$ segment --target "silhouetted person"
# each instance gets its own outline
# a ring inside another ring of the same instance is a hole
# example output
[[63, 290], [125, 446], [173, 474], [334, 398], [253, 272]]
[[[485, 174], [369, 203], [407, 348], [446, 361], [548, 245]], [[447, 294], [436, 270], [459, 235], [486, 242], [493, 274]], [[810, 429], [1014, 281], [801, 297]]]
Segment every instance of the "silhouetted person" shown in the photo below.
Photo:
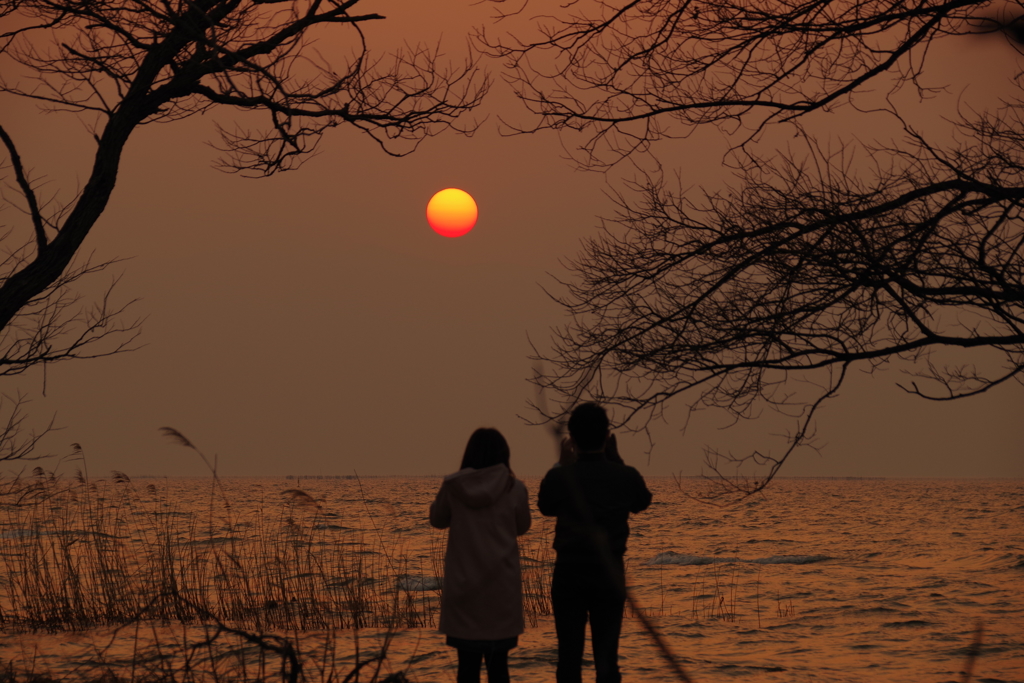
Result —
[[568, 423], [570, 438], [563, 442], [559, 464], [548, 472], [540, 486], [538, 505], [542, 515], [557, 517], [554, 545], [556, 556], [551, 593], [558, 644], [557, 683], [580, 683], [586, 626], [589, 618], [597, 683], [617, 683], [622, 680], [618, 667], [618, 645], [625, 600], [623, 558], [629, 533], [628, 515], [648, 508], [652, 498], [640, 473], [621, 462], [604, 408], [594, 403], [585, 403], [574, 409]]
[[527, 532], [531, 524], [527, 488], [512, 473], [509, 466], [510, 450], [504, 437], [496, 429], [482, 428], [471, 434], [459, 472], [446, 476], [431, 508], [429, 517], [432, 527], [449, 529], [441, 603], [440, 631], [447, 635], [447, 644], [458, 650], [457, 683], [479, 683], [482, 659], [486, 662], [489, 683], [509, 682], [508, 651], [518, 644], [518, 637], [524, 630], [521, 572], [517, 536]]

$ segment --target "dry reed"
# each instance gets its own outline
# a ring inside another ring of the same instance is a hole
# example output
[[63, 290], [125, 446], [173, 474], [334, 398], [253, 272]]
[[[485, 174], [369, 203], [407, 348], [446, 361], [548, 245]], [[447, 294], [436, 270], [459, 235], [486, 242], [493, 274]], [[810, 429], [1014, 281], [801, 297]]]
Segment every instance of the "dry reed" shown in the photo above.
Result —
[[[432, 543], [429, 578], [409, 571], [415, 569], [393, 540], [352, 531], [347, 541], [328, 534], [322, 509], [308, 494], [296, 488], [285, 491], [284, 502], [241, 515], [216, 483], [206, 512], [196, 513], [152, 503], [157, 491], [152, 484], [140, 491], [125, 474], [117, 473], [110, 481], [92, 482], [82, 475], [70, 480], [36, 469], [28, 479], [7, 480], [0, 485], [0, 532], [5, 538], [0, 560], [0, 628], [7, 631], [28, 630], [63, 631], [130, 623], [142, 619], [189, 624], [202, 623], [209, 614], [228, 626], [256, 632], [364, 628], [392, 629], [435, 626], [438, 611], [444, 547], [443, 538]], [[524, 542], [524, 582], [527, 617], [531, 624], [550, 612], [548, 597], [550, 563], [544, 539]]]
[[[691, 603], [690, 616], [694, 621], [716, 619], [727, 622], [736, 622], [743, 613], [740, 608], [740, 596], [741, 588], [737, 569], [735, 565], [726, 573], [717, 562], [699, 566], [694, 575], [691, 590]], [[749, 588], [751, 599], [743, 600], [752, 610], [758, 629], [762, 628], [762, 611], [760, 603], [762, 584], [760, 566]], [[791, 598], [784, 597], [777, 589], [775, 595], [777, 608], [775, 616], [779, 619], [790, 619], [796, 615], [796, 609]]]
[[[126, 474], [115, 472], [109, 480], [93, 481], [80, 472], [71, 480], [37, 468], [28, 477], [0, 480], [0, 631], [82, 631], [104, 626], [135, 627], [131, 654], [127, 659], [99, 657], [70, 673], [63, 672], [59, 680], [86, 683], [176, 683], [268, 681], [278, 678], [284, 683], [404, 683], [406, 671], [386, 672], [384, 667], [390, 635], [378, 650], [360, 653], [359, 629], [382, 629], [389, 634], [408, 628], [435, 626], [438, 611], [446, 535], [432, 535], [426, 577], [417, 573], [394, 538], [386, 538], [364, 504], [372, 534], [351, 530], [349, 537], [331, 536], [320, 503], [300, 488], [283, 490], [281, 503], [242, 513], [231, 502], [213, 466], [209, 504], [201, 511], [176, 508], [153, 483], [139, 489]], [[550, 534], [538, 534], [522, 540], [525, 613], [531, 626], [550, 613]], [[53, 683], [56, 679], [30, 662], [0, 659], [0, 683]], [[346, 628], [356, 651], [354, 657], [339, 650], [348, 639], [336, 634]], [[175, 623], [181, 634], [167, 640]]]

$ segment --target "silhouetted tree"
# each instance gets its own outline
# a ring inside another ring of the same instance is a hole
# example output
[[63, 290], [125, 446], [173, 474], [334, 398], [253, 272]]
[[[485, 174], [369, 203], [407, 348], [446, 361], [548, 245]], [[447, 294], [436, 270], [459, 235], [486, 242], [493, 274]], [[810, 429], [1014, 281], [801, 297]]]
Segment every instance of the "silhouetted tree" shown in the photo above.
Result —
[[219, 106], [262, 114], [264, 129], [221, 129], [222, 169], [261, 177], [294, 168], [313, 150], [326, 129], [347, 124], [370, 135], [390, 154], [407, 154], [421, 140], [453, 125], [456, 118], [478, 104], [488, 85], [472, 60], [455, 67], [439, 64], [436, 50], [416, 46], [387, 56], [371, 54], [363, 26], [385, 18], [364, 8], [362, 0], [0, 0], [0, 102], [21, 98], [38, 102], [44, 109], [75, 113], [89, 125], [95, 141], [95, 156], [85, 183], [68, 204], [42, 200], [28, 162], [21, 158], [12, 131], [0, 124], [5, 180], [1, 201], [24, 215], [24, 224], [5, 228], [0, 266], [0, 375], [17, 374], [32, 366], [74, 358], [108, 355], [134, 346], [139, 321], [120, 321], [125, 307], [111, 304], [108, 296], [86, 306], [69, 286], [108, 265], [75, 260], [85, 239], [103, 212], [115, 186], [125, 144], [139, 126], [175, 121]]
[[[725, 479], [735, 492], [762, 490], [796, 448], [813, 444], [813, 419], [818, 408], [838, 391], [851, 367], [871, 368], [897, 358], [911, 361], [916, 378], [903, 386], [908, 392], [939, 401], [971, 396], [1024, 375], [1024, 222], [1024, 130], [1020, 92], [999, 111], [962, 117], [950, 144], [933, 145], [904, 120], [892, 97], [871, 99], [872, 110], [886, 110], [906, 133], [901, 145], [860, 146], [871, 156], [868, 164], [855, 164], [853, 146], [834, 153], [813, 137], [811, 124], [842, 105], [852, 112], [872, 87], [892, 93], [907, 87], [929, 94], [921, 78], [928, 46], [945, 35], [1001, 31], [1017, 42], [1020, 24], [1012, 13], [992, 14], [989, 2], [926, 0], [691, 1], [570, 5], [573, 16], [547, 21], [538, 40], [511, 42], [480, 36], [492, 53], [505, 58], [519, 96], [539, 118], [518, 130], [569, 129], [584, 134], [577, 162], [602, 169], [629, 155], [650, 151], [655, 142], [711, 123], [739, 135], [729, 156], [738, 177], [732, 189], [695, 195], [667, 184], [661, 175], [645, 174], [618, 197], [620, 212], [574, 261], [557, 299], [572, 315], [572, 323], [557, 331], [552, 352], [540, 354], [552, 370], [537, 381], [561, 394], [563, 410], [583, 396], [627, 408], [627, 423], [641, 429], [675, 400], [693, 409], [716, 406], [743, 420], [772, 410], [795, 420], [781, 452], [724, 453], [709, 447], [706, 464], [718, 474], [748, 462], [760, 466], [752, 478]], [[756, 146], [770, 127], [787, 122], [804, 146], [764, 155]]]

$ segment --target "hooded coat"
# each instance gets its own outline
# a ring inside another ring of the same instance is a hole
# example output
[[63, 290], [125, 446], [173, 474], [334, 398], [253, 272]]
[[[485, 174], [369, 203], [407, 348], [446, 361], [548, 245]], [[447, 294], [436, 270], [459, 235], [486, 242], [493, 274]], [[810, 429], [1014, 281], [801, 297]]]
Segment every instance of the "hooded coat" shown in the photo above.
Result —
[[517, 636], [525, 630], [519, 550], [517, 536], [527, 532], [532, 523], [526, 486], [514, 477], [504, 464], [481, 469], [466, 468], [446, 477], [430, 509], [429, 519], [432, 527], [449, 529], [445, 560], [439, 630], [449, 636], [472, 640], [500, 640]]

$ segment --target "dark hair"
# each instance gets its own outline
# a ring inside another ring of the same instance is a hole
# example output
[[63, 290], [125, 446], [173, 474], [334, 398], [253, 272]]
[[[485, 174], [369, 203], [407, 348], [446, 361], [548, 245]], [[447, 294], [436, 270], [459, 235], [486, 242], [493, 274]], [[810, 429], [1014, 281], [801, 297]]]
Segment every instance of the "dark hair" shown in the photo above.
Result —
[[577, 406], [573, 411], [568, 421], [568, 430], [579, 451], [597, 451], [603, 447], [609, 432], [609, 420], [603, 407], [594, 402], [589, 402]]
[[462, 469], [468, 468], [481, 469], [500, 464], [509, 466], [510, 456], [510, 449], [505, 439], [498, 430], [491, 428], [479, 428], [472, 434], [467, 444], [461, 465]]

